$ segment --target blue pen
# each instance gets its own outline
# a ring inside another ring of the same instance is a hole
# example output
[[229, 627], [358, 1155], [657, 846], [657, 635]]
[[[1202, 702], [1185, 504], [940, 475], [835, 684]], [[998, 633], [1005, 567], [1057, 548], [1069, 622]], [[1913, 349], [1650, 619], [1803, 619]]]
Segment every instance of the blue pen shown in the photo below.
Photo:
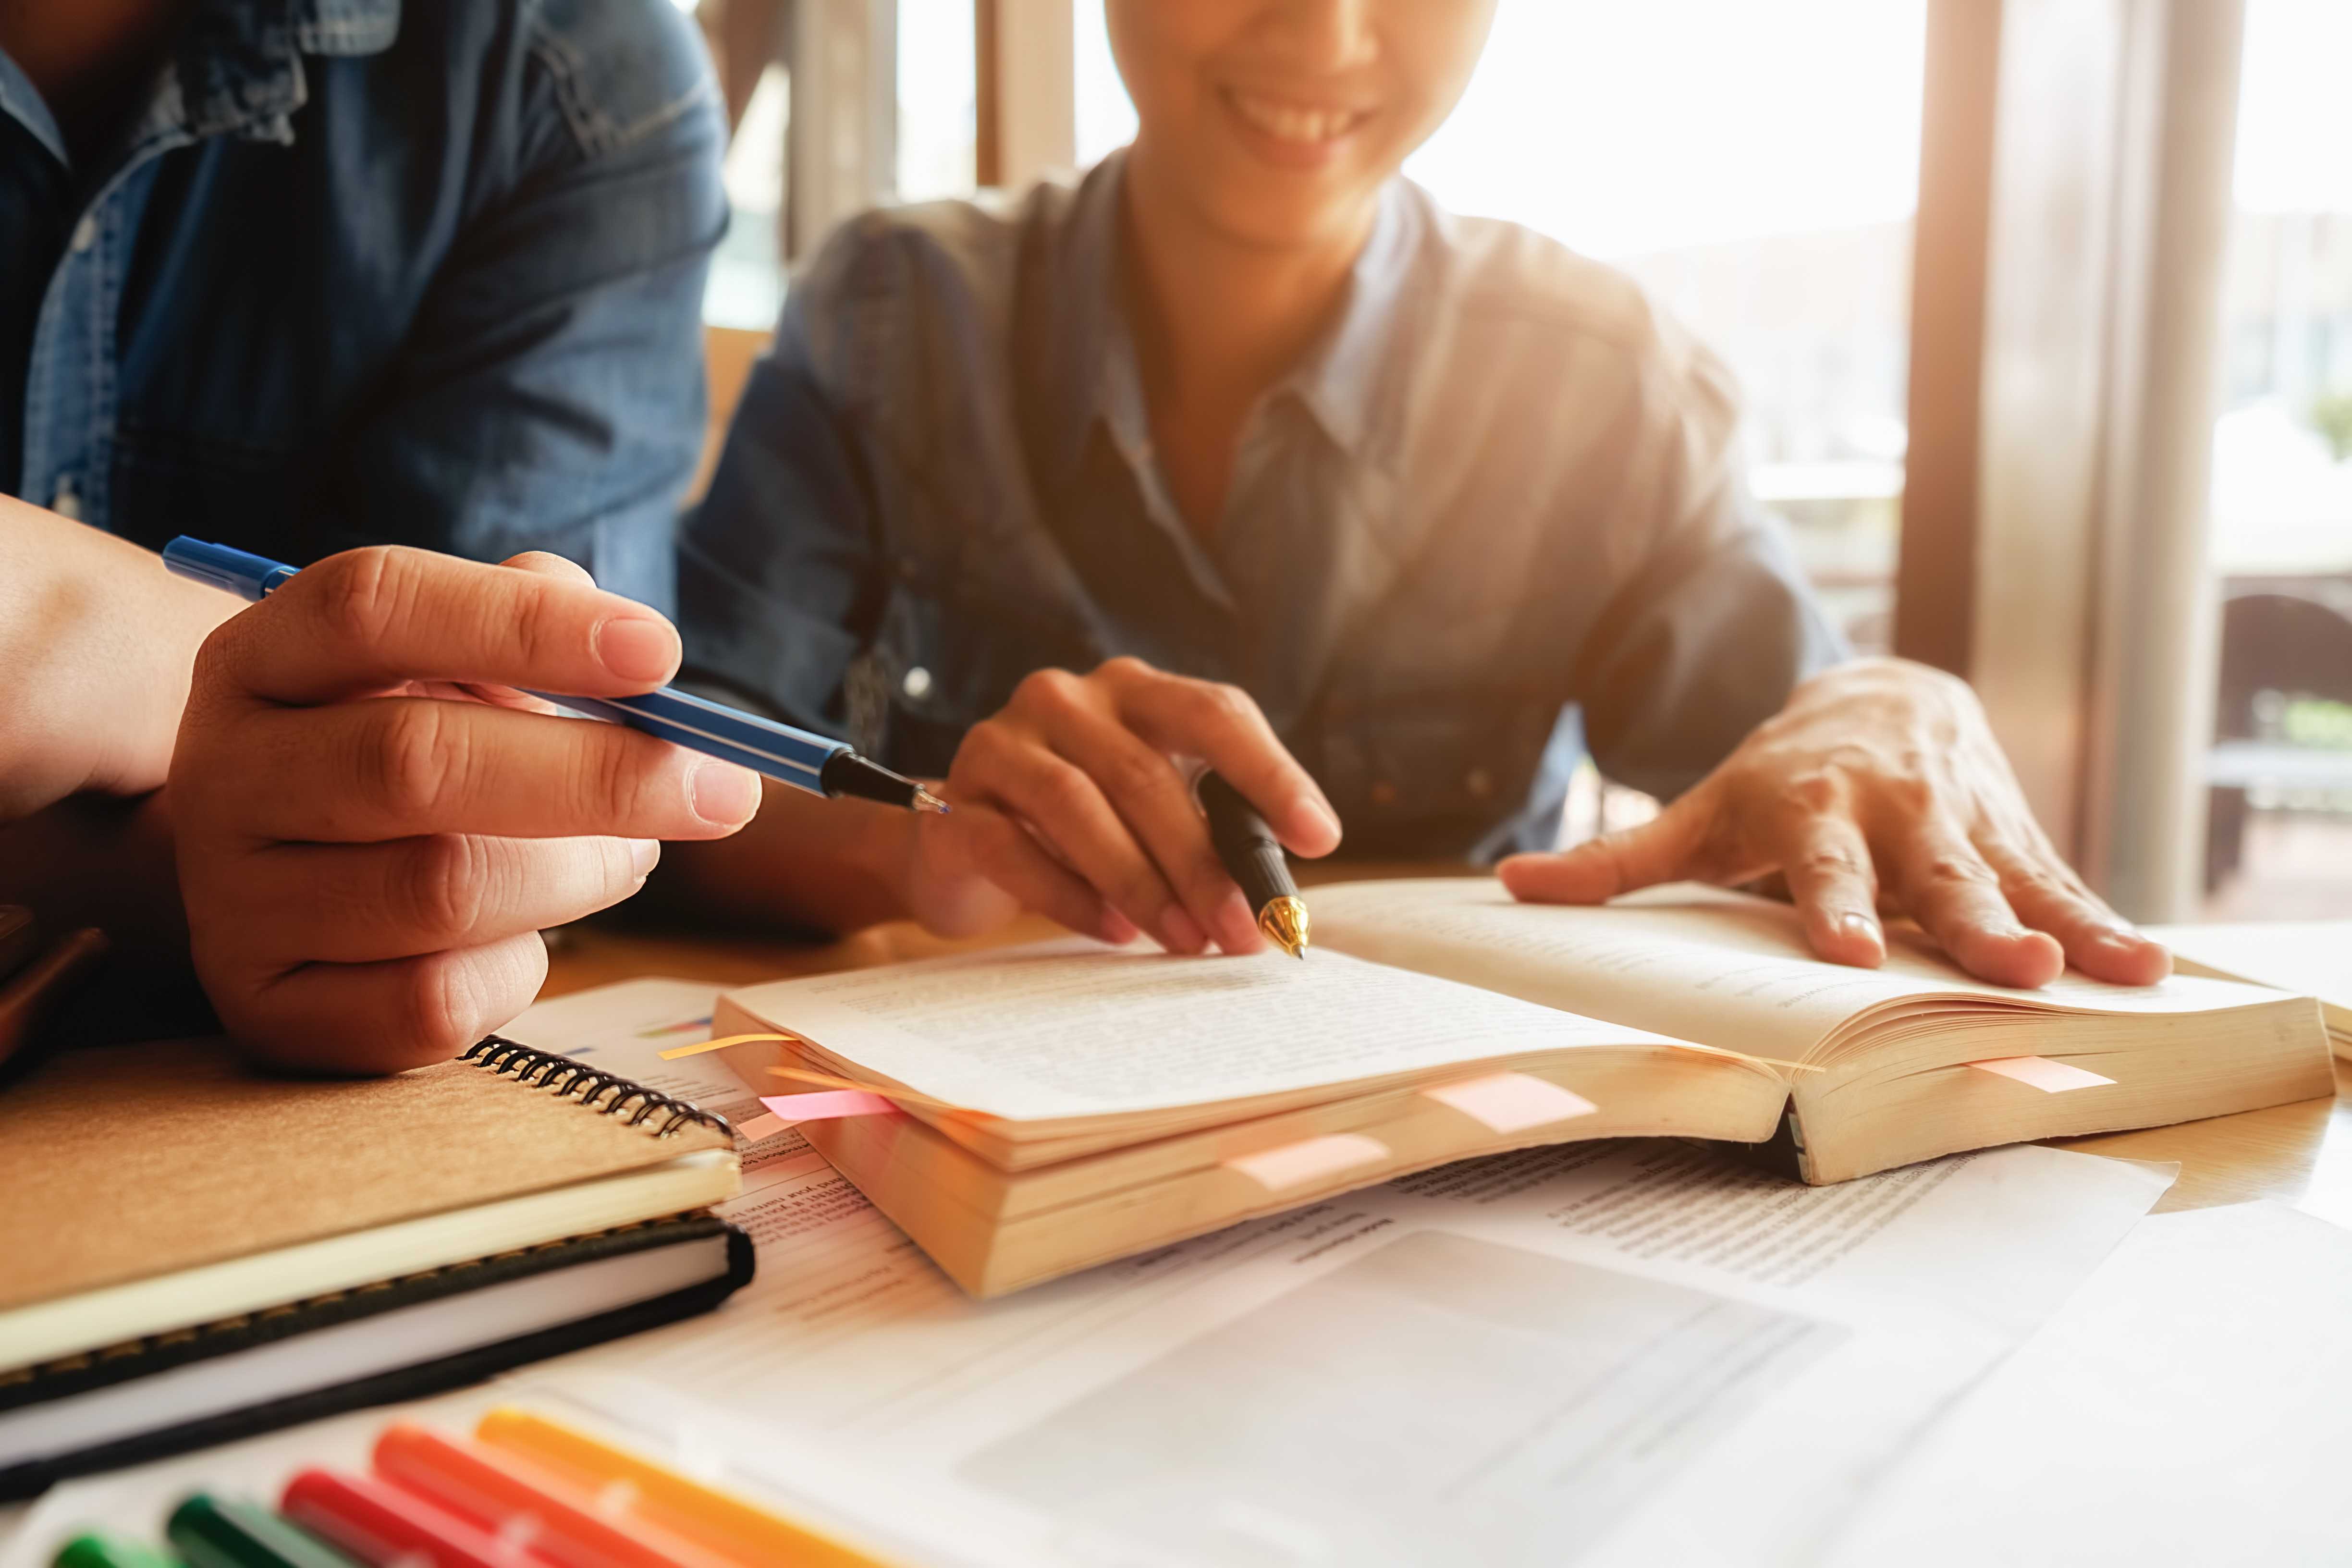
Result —
[[[608, 720], [815, 794], [859, 798], [919, 811], [946, 813], [947, 804], [919, 784], [861, 756], [845, 743], [761, 718], [667, 687], [643, 696], [601, 699], [534, 691], [530, 694], [588, 716]], [[166, 567], [175, 574], [257, 602], [295, 576], [299, 569], [242, 551], [183, 536], [173, 540], [161, 552]]]

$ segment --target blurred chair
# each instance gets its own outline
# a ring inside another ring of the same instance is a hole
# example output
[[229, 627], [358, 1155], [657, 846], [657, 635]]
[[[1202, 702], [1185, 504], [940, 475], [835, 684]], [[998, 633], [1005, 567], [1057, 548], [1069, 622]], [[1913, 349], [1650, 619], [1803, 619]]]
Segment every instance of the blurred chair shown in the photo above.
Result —
[[2315, 598], [2284, 593], [2250, 592], [2228, 597], [2222, 608], [2214, 745], [2208, 760], [2209, 811], [2205, 884], [2209, 894], [2241, 864], [2251, 787], [2352, 793], [2352, 751], [2301, 744], [2280, 733], [2275, 718], [2266, 719], [2263, 709], [2279, 698], [2328, 700], [2352, 706], [2352, 618]]

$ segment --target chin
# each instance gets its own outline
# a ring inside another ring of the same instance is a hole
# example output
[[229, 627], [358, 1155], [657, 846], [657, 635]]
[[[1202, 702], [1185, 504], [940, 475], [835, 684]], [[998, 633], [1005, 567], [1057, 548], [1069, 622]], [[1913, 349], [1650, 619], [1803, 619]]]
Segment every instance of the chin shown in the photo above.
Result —
[[1380, 182], [1355, 178], [1334, 189], [1337, 182], [1258, 173], [1246, 177], [1230, 178], [1196, 188], [1196, 206], [1213, 229], [1237, 243], [1269, 249], [1313, 247], [1341, 240], [1360, 239], [1366, 211], [1376, 199]]

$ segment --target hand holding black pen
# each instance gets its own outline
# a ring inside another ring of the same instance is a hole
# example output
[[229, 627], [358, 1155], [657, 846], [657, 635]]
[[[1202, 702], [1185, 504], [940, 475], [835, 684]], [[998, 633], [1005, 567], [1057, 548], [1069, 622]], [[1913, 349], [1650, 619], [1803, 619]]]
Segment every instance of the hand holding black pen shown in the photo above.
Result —
[[1311, 778], [1283, 746], [1255, 703], [1236, 688], [1162, 672], [1136, 658], [1117, 658], [1085, 675], [1045, 669], [1025, 678], [1005, 707], [968, 731], [950, 764], [944, 792], [954, 815], [918, 820], [917, 912], [955, 906], [962, 889], [982, 882], [1078, 931], [1121, 943], [1144, 931], [1173, 952], [1255, 952], [1265, 939], [1255, 904], [1221, 858], [1180, 758], [1205, 762], [1253, 807], [1276, 844], [1308, 858], [1329, 853], [1340, 840], [1339, 822]]

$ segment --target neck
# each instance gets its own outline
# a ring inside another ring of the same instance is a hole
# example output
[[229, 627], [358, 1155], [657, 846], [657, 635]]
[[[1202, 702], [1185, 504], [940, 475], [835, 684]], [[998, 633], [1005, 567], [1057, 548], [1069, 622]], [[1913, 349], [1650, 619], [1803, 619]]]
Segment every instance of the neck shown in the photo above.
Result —
[[1255, 245], [1219, 231], [1163, 190], [1148, 147], [1139, 144], [1130, 154], [1122, 205], [1122, 279], [1130, 304], [1148, 400], [1157, 405], [1164, 395], [1178, 404], [1255, 400], [1291, 368], [1316, 340], [1344, 297], [1349, 275], [1376, 216], [1371, 205], [1328, 236], [1284, 246]]
[[70, 142], [87, 142], [122, 112], [122, 106], [146, 85], [164, 55], [191, 0], [65, 0], [61, 3], [0, 5], [0, 45], [41, 94]]
[[1191, 209], [1160, 180], [1150, 148], [1140, 141], [1129, 153], [1122, 195], [1121, 281], [1129, 300], [1141, 383], [1160, 471], [1189, 528], [1204, 541], [1214, 540], [1223, 514], [1244, 425], [1258, 400], [1309, 348], [1343, 300], [1350, 271], [1371, 229], [1375, 204], [1315, 239], [1282, 246], [1254, 245], [1221, 230]]

